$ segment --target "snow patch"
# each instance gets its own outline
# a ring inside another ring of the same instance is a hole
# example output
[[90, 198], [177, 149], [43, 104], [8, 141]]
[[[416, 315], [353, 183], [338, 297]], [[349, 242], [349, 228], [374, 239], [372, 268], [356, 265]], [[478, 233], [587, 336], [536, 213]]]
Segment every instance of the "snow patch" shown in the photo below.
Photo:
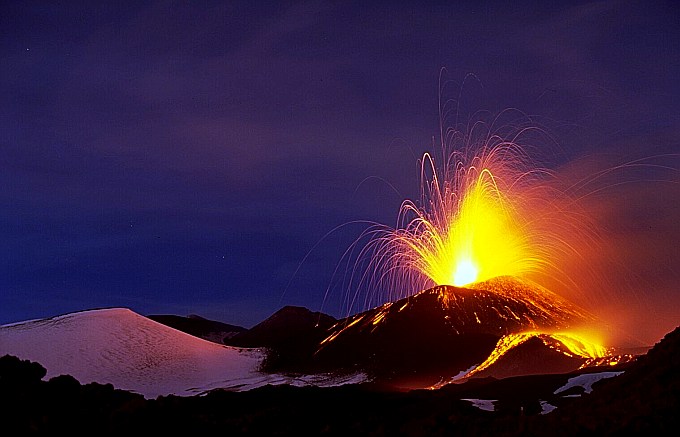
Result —
[[478, 364], [474, 364], [476, 365], [473, 365], [469, 368], [465, 370], [461, 371], [456, 375], [450, 379], [450, 382], [454, 382], [459, 380], [465, 377], [471, 372], [475, 369], [477, 368]]
[[473, 406], [485, 411], [491, 411], [491, 412], [495, 411], [495, 406], [494, 402], [497, 402], [497, 400], [472, 399], [471, 399], [461, 399], [465, 401], [471, 402]]
[[270, 385], [274, 386], [281, 385], [289, 385], [297, 387], [313, 386], [322, 387], [334, 387], [349, 384], [360, 384], [371, 380], [365, 373], [359, 373], [344, 375], [337, 375], [332, 373], [291, 375], [277, 374], [258, 373], [244, 378], [238, 378], [220, 381], [201, 387], [191, 389], [192, 394], [203, 394], [211, 391], [220, 389], [230, 391], [246, 391]]
[[623, 373], [623, 371], [619, 371], [617, 372], [603, 372], [584, 374], [575, 377], [569, 378], [566, 384], [555, 391], [554, 394], [560, 393], [574, 387], [582, 387], [585, 391], [585, 393], [591, 393], [593, 384], [603, 379], [615, 377]]
[[542, 410], [540, 414], [544, 415], [549, 413], [557, 408], [557, 407], [551, 404], [546, 401], [540, 400], [540, 405]]
[[427, 388], [431, 389], [438, 389], [455, 382], [460, 380], [464, 378], [479, 365], [476, 364], [465, 370], [460, 371], [459, 373], [452, 377], [446, 380], [442, 379], [439, 382]]

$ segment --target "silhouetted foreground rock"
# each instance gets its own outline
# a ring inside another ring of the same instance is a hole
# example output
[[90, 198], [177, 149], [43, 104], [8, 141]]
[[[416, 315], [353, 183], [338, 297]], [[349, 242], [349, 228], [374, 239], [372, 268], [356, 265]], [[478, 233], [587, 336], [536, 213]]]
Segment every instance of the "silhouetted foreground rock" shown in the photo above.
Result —
[[641, 435], [677, 435], [680, 431], [680, 326], [667, 335], [620, 376], [598, 383], [593, 393], [576, 402], [570, 403], [537, 423], [536, 433], [553, 430], [553, 434], [560, 435], [591, 434], [595, 435], [608, 434], [624, 435], [630, 433]]
[[[90, 384], [82, 386], [70, 376], [56, 377], [47, 382], [39, 381], [45, 371], [39, 365], [5, 355], [0, 361], [2, 387], [0, 391], [0, 412], [3, 435], [14, 435], [28, 432], [50, 434], [61, 432], [98, 434], [143, 433], [188, 433], [192, 435], [217, 432], [233, 435], [359, 435], [364, 434], [387, 435], [402, 433], [409, 435], [430, 434], [436, 430], [474, 434], [487, 426], [489, 413], [478, 410], [466, 402], [435, 392], [408, 393], [384, 392], [373, 387], [349, 386], [330, 389], [269, 386], [248, 392], [237, 393], [217, 391], [202, 397], [160, 397], [155, 400], [145, 400], [142, 396], [114, 389], [109, 385]], [[21, 384], [4, 383], [20, 379]], [[426, 406], [425, 414], [420, 410]]]
[[[109, 385], [89, 384], [83, 386], [70, 376], [59, 376], [46, 382], [40, 380], [46, 373], [40, 365], [8, 356], [0, 358], [0, 422], [3, 436], [30, 433], [55, 434], [59, 432], [96, 435], [129, 433], [178, 434], [220, 433], [226, 435], [405, 435], [409, 436], [432, 435], [626, 435], [632, 433], [651, 435], [676, 435], [679, 429], [680, 391], [680, 329], [676, 329], [658, 344], [644, 357], [627, 367], [623, 375], [595, 383], [593, 393], [574, 397], [561, 397], [557, 410], [542, 416], [540, 401], [549, 396], [572, 375], [536, 375], [503, 379], [483, 378], [459, 385], [449, 385], [442, 389], [399, 392], [373, 385], [347, 386], [332, 388], [272, 386], [241, 393], [217, 391], [201, 397], [161, 397], [148, 401], [139, 395], [115, 389]], [[462, 398], [497, 399], [495, 412], [482, 411]]]
[[126, 427], [126, 412], [135, 411], [145, 406], [144, 398], [140, 395], [114, 389], [112, 385], [90, 384], [83, 386], [73, 377], [66, 375], [55, 377], [46, 382], [40, 380], [46, 373], [45, 369], [37, 363], [22, 361], [15, 357], [7, 355], [0, 358], [0, 429], [3, 435], [21, 435], [27, 433], [54, 434], [58, 432], [76, 433], [87, 432], [94, 435], [100, 431], [112, 431], [119, 427]]

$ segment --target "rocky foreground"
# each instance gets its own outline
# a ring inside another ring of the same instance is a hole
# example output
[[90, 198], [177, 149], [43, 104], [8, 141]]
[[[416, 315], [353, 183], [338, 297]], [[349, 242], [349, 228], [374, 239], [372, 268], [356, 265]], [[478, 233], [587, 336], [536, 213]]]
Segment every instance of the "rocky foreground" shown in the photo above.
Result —
[[[92, 434], [149, 433], [222, 433], [230, 435], [435, 435], [534, 435], [615, 434], [676, 435], [680, 426], [680, 328], [669, 334], [643, 357], [631, 364], [619, 376], [602, 379], [585, 388], [576, 386], [556, 394], [555, 387], [564, 387], [571, 375], [538, 375], [502, 379], [484, 378], [433, 390], [395, 391], [389, 388], [368, 384], [330, 388], [278, 386], [268, 386], [242, 393], [215, 391], [199, 397], [162, 396], [155, 399], [146, 399], [140, 395], [115, 389], [110, 385], [90, 384], [82, 385], [71, 376], [59, 376], [43, 382], [46, 371], [41, 365], [8, 356], [0, 357], [0, 422], [6, 435], [33, 433], [49, 434], [86, 432]], [[492, 412], [484, 408], [484, 400], [494, 400]]]

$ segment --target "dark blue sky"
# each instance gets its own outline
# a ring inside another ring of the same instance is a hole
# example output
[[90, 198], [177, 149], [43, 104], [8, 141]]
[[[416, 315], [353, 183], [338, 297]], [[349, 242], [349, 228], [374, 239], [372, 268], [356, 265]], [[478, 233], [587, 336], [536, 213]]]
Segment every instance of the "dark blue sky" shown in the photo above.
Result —
[[[236, 324], [252, 325], [287, 303], [319, 309], [339, 257], [363, 227], [349, 226], [322, 241], [293, 276], [304, 255], [332, 228], [356, 219], [394, 224], [401, 200], [418, 195], [417, 159], [439, 133], [438, 102], [440, 69], [446, 67], [443, 99], [456, 99], [461, 91], [459, 121], [513, 107], [533, 117], [555, 139], [545, 164], [552, 169], [597, 152], [615, 153], [620, 159], [680, 151], [680, 12], [676, 2], [579, 2], [557, 6], [540, 1], [482, 5], [477, 2], [279, 2], [110, 2], [1, 2], [0, 11], [0, 324], [94, 307], [125, 306], [141, 313], [195, 313]], [[668, 252], [656, 277], [677, 285], [677, 250]], [[323, 309], [338, 315], [337, 295]], [[677, 206], [661, 213], [677, 218]], [[669, 304], [677, 316], [679, 307], [676, 298]]]

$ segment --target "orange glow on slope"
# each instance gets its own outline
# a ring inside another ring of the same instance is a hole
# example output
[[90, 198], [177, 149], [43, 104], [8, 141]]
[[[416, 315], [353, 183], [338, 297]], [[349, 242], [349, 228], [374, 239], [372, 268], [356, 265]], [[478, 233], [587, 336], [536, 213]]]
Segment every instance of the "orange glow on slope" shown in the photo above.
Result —
[[511, 334], [502, 337], [498, 342], [495, 348], [486, 360], [464, 377], [470, 377], [490, 367], [510, 350], [522, 344], [532, 338], [538, 338], [547, 346], [557, 351], [566, 355], [584, 358], [590, 360], [605, 358], [610, 352], [607, 348], [579, 334], [562, 332], [561, 333], [547, 334], [539, 332], [523, 332], [525, 333]]
[[[609, 353], [608, 349], [596, 342], [581, 335], [570, 333], [554, 333], [550, 335], [550, 337], [562, 344], [567, 348], [570, 353], [576, 356], [593, 359], [606, 357]], [[559, 346], [551, 345], [550, 346], [562, 352], [567, 352], [560, 349]]]

